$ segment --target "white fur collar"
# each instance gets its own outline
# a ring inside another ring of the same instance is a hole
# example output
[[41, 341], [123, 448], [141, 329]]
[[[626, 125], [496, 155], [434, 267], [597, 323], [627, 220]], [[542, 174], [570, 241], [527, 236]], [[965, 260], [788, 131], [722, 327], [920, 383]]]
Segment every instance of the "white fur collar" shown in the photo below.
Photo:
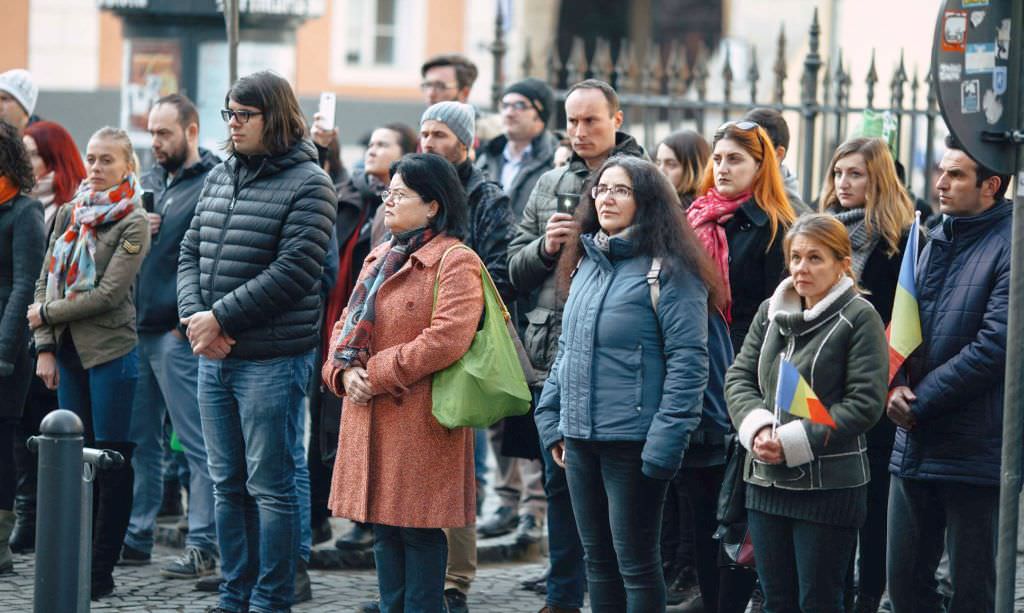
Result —
[[824, 312], [842, 295], [853, 286], [853, 281], [849, 276], [843, 275], [841, 279], [834, 285], [826, 296], [811, 309], [803, 310], [801, 299], [795, 290], [792, 277], [788, 277], [781, 282], [769, 300], [768, 313], [768, 320], [773, 322], [777, 313], [793, 314], [800, 313], [804, 322], [812, 322]]

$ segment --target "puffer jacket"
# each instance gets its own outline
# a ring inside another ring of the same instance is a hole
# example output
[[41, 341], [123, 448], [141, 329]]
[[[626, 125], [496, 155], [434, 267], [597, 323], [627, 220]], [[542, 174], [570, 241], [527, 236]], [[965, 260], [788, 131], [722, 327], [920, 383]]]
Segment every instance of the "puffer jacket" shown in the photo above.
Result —
[[652, 258], [636, 255], [631, 239], [612, 236], [607, 253], [597, 248], [589, 234], [582, 238], [585, 254], [576, 273], [565, 307], [558, 353], [535, 410], [535, 420], [545, 450], [564, 438], [600, 441], [645, 441], [642, 453], [644, 475], [667, 480], [678, 470], [692, 432], [699, 426], [708, 374], [707, 288], [696, 275], [677, 264], [672, 272], [661, 272], [657, 313], [652, 304], [647, 278]]
[[[513, 215], [517, 220], [521, 217], [527, 202], [540, 177], [554, 166], [554, 153], [558, 146], [558, 139], [549, 131], [545, 130], [531, 142], [530, 156], [523, 163], [510, 185], [502, 187], [510, 199]], [[475, 166], [484, 172], [490, 180], [500, 183], [501, 175], [505, 163], [504, 150], [508, 142], [507, 136], [503, 134], [490, 140], [482, 149]]]
[[328, 176], [317, 164], [317, 153], [311, 142], [303, 139], [282, 155], [245, 157], [236, 155], [214, 168], [207, 178], [192, 223], [182, 243], [178, 271], [178, 313], [182, 319], [200, 311], [212, 310], [224, 332], [236, 340], [230, 355], [244, 360], [294, 355], [316, 347], [321, 306], [322, 269], [334, 228], [336, 194]]
[[852, 280], [846, 276], [813, 308], [804, 310], [790, 278], [785, 279], [758, 310], [743, 345], [726, 378], [726, 400], [741, 444], [749, 451], [759, 430], [776, 422], [775, 407], [780, 355], [795, 366], [825, 407], [837, 428], [811, 422], [779, 408], [777, 433], [785, 455], [785, 464], [772, 465], [753, 460], [753, 454], [748, 454], [743, 473], [748, 484], [794, 490], [846, 489], [867, 484], [869, 477], [865, 433], [880, 419], [885, 405], [888, 371], [888, 351], [882, 321], [872, 305], [855, 291]]
[[923, 342], [909, 357], [898, 376], [918, 397], [911, 406], [916, 422], [911, 432], [898, 427], [890, 463], [890, 472], [902, 478], [957, 482], [996, 487], [1000, 485], [1001, 454], [1010, 275], [1012, 204], [1004, 200], [978, 216], [947, 219], [950, 235], [941, 224], [932, 229], [918, 262], [917, 290]]
[[[590, 171], [583, 159], [574, 153], [568, 165], [545, 172], [538, 181], [525, 207], [514, 238], [508, 248], [510, 281], [521, 296], [527, 296], [533, 308], [526, 313], [527, 324], [523, 337], [524, 346], [538, 375], [544, 377], [555, 358], [561, 325], [563, 303], [557, 294], [554, 271], [559, 256], [549, 256], [544, 249], [544, 235], [548, 220], [558, 209], [558, 194], [580, 195]], [[611, 155], [625, 155], [647, 159], [644, 149], [628, 134], [618, 131]]]
[[152, 237], [151, 248], [140, 269], [136, 289], [137, 325], [139, 333], [164, 333], [178, 326], [176, 281], [179, 255], [182, 239], [191, 223], [206, 176], [220, 161], [213, 153], [203, 149], [196, 163], [179, 171], [169, 184], [167, 180], [167, 172], [161, 165], [156, 165], [139, 180], [144, 189], [154, 193], [154, 211], [162, 216], [158, 233]]

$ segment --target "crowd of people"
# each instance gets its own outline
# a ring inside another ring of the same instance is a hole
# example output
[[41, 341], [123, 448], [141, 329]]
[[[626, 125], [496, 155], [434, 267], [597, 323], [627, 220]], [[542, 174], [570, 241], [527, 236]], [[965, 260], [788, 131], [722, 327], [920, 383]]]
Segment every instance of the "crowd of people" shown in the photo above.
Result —
[[[334, 547], [373, 553], [380, 598], [357, 606], [361, 612], [466, 612], [477, 566], [477, 540], [509, 534], [520, 544], [547, 539], [549, 565], [522, 586], [545, 595], [544, 613], [590, 611], [649, 613], [674, 605], [690, 613], [992, 611], [1010, 261], [1009, 179], [976, 162], [950, 137], [937, 171], [938, 212], [914, 202], [889, 143], [864, 134], [837, 147], [815, 204], [801, 201], [799, 179], [784, 165], [790, 133], [780, 112], [760, 107], [717, 128], [709, 141], [692, 129], [670, 134], [649, 154], [624, 128], [617, 92], [604, 81], [585, 79], [564, 92], [565, 133], [549, 130], [558, 112], [553, 91], [537, 78], [510, 83], [500, 97], [500, 131], [467, 101], [478, 70], [462, 55], [442, 55], [422, 65], [424, 111], [417, 129], [394, 121], [373, 128], [359, 164], [344, 167], [337, 128], [305, 118], [289, 82], [268, 71], [241, 77], [224, 96], [224, 151], [202, 149], [197, 107], [180, 93], [156, 100], [147, 119], [155, 165], [143, 172], [125, 131], [104, 126], [90, 137], [83, 156], [64, 127], [33, 115], [39, 92], [24, 69], [0, 75], [0, 574], [13, 570], [12, 552], [31, 552], [35, 533], [35, 465], [23, 442], [57, 406], [81, 416], [88, 445], [119, 451], [129, 462], [96, 476], [91, 588], [94, 600], [113, 593], [117, 564], [150, 564], [158, 515], [187, 492], [184, 552], [159, 572], [220, 594], [214, 612], [281, 612], [313, 597], [307, 570], [313, 546], [331, 539], [330, 516], [352, 520]], [[483, 429], [445, 428], [432, 414], [432, 377], [460, 360], [478, 336], [489, 281], [508, 308], [532, 370], [532, 411]], [[894, 373], [886, 331], [900, 290], [915, 298], [922, 343]], [[481, 516], [489, 478], [498, 503], [492, 515]]]

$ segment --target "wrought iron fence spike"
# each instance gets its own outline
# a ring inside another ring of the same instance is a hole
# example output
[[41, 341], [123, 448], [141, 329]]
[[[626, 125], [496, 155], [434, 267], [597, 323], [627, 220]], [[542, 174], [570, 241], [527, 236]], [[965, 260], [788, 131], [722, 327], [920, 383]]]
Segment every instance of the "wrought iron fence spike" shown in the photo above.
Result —
[[523, 59], [520, 67], [521, 69], [521, 75], [524, 79], [532, 76], [534, 65], [531, 52], [531, 41], [529, 37], [526, 37], [524, 44], [524, 50]]
[[866, 96], [867, 108], [871, 109], [875, 107], [873, 102], [875, 86], [878, 81], [878, 76], [876, 68], [875, 54], [875, 50], [872, 48], [869, 66], [865, 81], [867, 87]]
[[785, 25], [780, 23], [780, 29], [777, 42], [776, 58], [773, 67], [773, 71], [775, 78], [774, 104], [782, 104], [784, 97], [784, 86], [787, 75], [786, 56], [785, 52], [786, 46]]
[[583, 80], [583, 76], [587, 70], [587, 61], [585, 51], [585, 46], [582, 37], [575, 36], [566, 68], [567, 73], [566, 77], [568, 86]]
[[747, 78], [750, 88], [750, 104], [756, 106], [757, 102], [757, 89], [760, 76], [757, 57], [756, 45], [751, 45], [751, 57], [750, 66], [747, 73]]
[[553, 40], [551, 44], [546, 64], [548, 85], [554, 89], [559, 89], [561, 86], [561, 75], [563, 68], [563, 64], [559, 56], [557, 42]]

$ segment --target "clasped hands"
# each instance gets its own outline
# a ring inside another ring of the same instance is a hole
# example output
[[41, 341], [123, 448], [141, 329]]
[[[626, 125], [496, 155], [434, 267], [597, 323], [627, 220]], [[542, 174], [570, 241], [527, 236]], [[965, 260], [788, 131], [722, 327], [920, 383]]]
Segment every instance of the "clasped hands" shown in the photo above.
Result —
[[785, 454], [780, 439], [770, 426], [765, 426], [760, 429], [754, 437], [751, 451], [756, 459], [764, 463], [771, 464], [780, 464], [785, 462]]
[[368, 373], [364, 367], [360, 366], [353, 366], [344, 370], [342, 377], [342, 381], [345, 391], [346, 396], [354, 403], [364, 405], [368, 403], [375, 394], [369, 379]]
[[181, 324], [187, 327], [187, 336], [194, 354], [213, 359], [221, 360], [227, 357], [236, 341], [224, 332], [212, 311], [208, 310], [198, 312], [189, 317], [181, 319]]

